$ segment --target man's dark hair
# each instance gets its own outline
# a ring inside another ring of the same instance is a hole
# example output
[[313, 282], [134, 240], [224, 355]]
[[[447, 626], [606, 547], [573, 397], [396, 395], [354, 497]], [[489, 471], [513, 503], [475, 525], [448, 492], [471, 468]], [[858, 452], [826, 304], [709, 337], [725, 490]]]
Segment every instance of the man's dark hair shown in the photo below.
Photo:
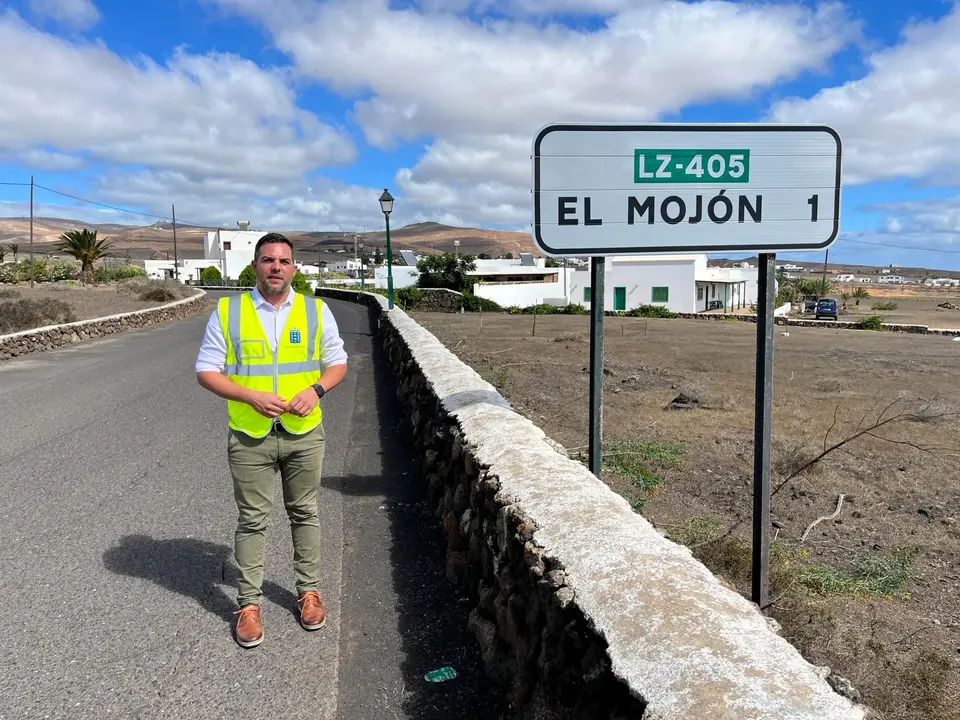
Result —
[[292, 258], [294, 255], [294, 247], [291, 241], [281, 233], [272, 232], [263, 236], [257, 243], [255, 249], [255, 261], [259, 259], [261, 248], [263, 245], [272, 244], [283, 243], [290, 247]]

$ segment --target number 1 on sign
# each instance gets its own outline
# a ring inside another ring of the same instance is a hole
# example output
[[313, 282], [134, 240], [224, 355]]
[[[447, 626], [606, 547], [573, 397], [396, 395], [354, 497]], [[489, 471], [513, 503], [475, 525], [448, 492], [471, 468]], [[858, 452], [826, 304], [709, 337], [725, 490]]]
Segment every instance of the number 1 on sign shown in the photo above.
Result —
[[819, 195], [814, 195], [809, 198], [807, 202], [811, 207], [811, 222], [817, 222], [818, 218], [818, 203]]

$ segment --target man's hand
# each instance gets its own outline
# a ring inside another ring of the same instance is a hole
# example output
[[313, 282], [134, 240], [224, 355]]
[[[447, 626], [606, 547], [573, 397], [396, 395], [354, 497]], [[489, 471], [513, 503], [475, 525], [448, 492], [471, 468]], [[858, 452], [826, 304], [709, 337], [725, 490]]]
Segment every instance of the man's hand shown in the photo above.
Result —
[[300, 392], [291, 399], [287, 405], [287, 412], [301, 417], [305, 417], [313, 411], [317, 404], [319, 399], [316, 392], [312, 387], [308, 387]]
[[287, 403], [283, 398], [270, 392], [262, 391], [251, 391], [249, 397], [244, 400], [255, 409], [259, 413], [267, 417], [274, 418], [278, 417], [287, 410]]

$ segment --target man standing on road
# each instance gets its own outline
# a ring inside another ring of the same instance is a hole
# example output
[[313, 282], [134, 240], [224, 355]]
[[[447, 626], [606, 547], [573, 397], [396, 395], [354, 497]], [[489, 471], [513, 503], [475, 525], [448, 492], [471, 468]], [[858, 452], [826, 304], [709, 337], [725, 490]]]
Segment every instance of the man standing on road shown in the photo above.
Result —
[[264, 640], [260, 611], [266, 529], [273, 504], [276, 474], [280, 470], [284, 504], [291, 526], [300, 623], [306, 630], [317, 630], [325, 623], [325, 610], [319, 595], [320, 536], [317, 497], [325, 444], [319, 399], [342, 381], [347, 371], [347, 359], [333, 314], [321, 299], [295, 292], [290, 285], [296, 271], [291, 240], [278, 233], [268, 233], [257, 242], [253, 264], [257, 280], [254, 290], [222, 298], [209, 319], [195, 368], [200, 386], [226, 399], [229, 419], [227, 454], [239, 516], [235, 536], [235, 555], [240, 573], [235, 637], [243, 648], [255, 647]]

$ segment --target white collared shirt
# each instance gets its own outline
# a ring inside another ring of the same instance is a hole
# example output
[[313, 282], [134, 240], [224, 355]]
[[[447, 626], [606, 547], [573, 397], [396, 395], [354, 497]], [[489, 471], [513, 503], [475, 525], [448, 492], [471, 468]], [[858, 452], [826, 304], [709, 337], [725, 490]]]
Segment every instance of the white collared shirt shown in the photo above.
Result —
[[[227, 349], [217, 310], [210, 314], [195, 366], [196, 372], [207, 371], [221, 372], [225, 366]], [[258, 288], [254, 287], [251, 292], [254, 306], [271, 348], [274, 352], [292, 306], [295, 291], [291, 287], [286, 298], [278, 308], [274, 308], [259, 292]], [[347, 355], [333, 314], [326, 303], [322, 303], [322, 323], [320, 356], [322, 368], [347, 363]]]

